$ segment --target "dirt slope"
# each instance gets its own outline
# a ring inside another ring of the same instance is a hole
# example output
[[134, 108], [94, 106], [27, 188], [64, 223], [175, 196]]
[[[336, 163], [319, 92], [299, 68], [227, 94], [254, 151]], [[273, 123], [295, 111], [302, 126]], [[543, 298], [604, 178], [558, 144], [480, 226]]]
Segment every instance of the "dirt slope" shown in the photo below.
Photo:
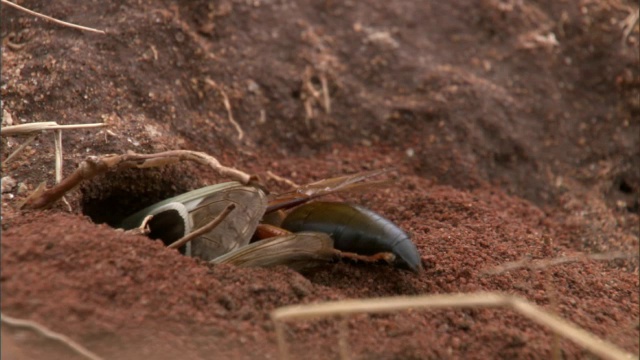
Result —
[[[106, 358], [277, 358], [278, 352], [269, 312], [279, 306], [350, 298], [485, 291], [498, 291], [520, 295], [635, 354], [639, 353], [638, 258], [570, 263], [539, 270], [519, 269], [489, 276], [485, 272], [511, 261], [618, 251], [632, 255], [639, 251], [640, 131], [640, 84], [637, 25], [625, 40], [623, 24], [637, 8], [632, 2], [608, 0], [569, 2], [528, 1], [416, 2], [254, 1], [19, 1], [23, 6], [71, 22], [108, 31], [104, 36], [62, 27], [3, 6], [1, 16], [3, 125], [52, 120], [62, 124], [107, 122], [107, 129], [64, 131], [64, 172], [69, 175], [86, 156], [132, 151], [146, 153], [175, 149], [201, 150], [217, 157], [222, 163], [264, 176], [268, 170], [299, 183], [370, 169], [395, 167], [390, 187], [342, 198], [377, 210], [410, 233], [422, 256], [425, 272], [417, 275], [378, 264], [331, 263], [301, 274], [285, 269], [240, 269], [229, 266], [209, 266], [161, 247], [143, 237], [126, 235], [105, 225], [156, 201], [221, 179], [207, 169], [191, 164], [105, 174], [68, 195], [71, 212], [63, 202], [46, 211], [19, 212], [18, 205], [40, 182], [54, 183], [53, 133], [42, 134], [2, 168], [2, 312], [8, 315], [31, 319], [67, 335]], [[352, 356], [361, 359], [495, 358], [550, 358], [553, 340], [550, 332], [507, 310], [411, 311], [388, 315], [356, 316], [347, 320], [347, 338]], [[294, 323], [287, 336], [296, 357], [337, 359], [339, 324], [335, 319]], [[74, 354], [32, 332], [5, 327], [1, 330], [17, 351], [35, 358], [67, 359]], [[2, 138], [3, 162], [26, 138]], [[584, 358], [587, 353], [566, 341], [560, 343], [565, 358]], [[224, 95], [243, 136], [228, 118]], [[284, 186], [270, 179], [270, 190], [283, 190]]]

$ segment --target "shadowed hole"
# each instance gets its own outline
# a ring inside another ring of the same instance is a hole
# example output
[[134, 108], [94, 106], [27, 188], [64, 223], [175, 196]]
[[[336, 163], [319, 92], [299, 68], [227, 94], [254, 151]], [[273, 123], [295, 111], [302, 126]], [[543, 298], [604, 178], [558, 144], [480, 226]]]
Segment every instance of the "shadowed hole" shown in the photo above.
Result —
[[81, 187], [81, 191], [83, 195], [81, 204], [83, 214], [89, 216], [96, 223], [105, 223], [116, 228], [123, 219], [146, 207], [166, 199], [199, 187], [199, 182], [186, 175], [192, 172], [183, 163], [162, 168], [142, 169], [130, 169], [119, 171], [112, 171], [96, 178]]

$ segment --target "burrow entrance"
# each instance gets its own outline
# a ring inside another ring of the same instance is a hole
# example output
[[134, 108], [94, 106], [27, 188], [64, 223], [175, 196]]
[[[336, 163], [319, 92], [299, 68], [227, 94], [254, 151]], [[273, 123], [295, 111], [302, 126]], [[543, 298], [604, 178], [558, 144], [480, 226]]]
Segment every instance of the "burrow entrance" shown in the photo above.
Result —
[[185, 164], [175, 164], [160, 168], [138, 169], [130, 169], [115, 171], [110, 171], [91, 180], [81, 186], [82, 197], [81, 202], [83, 214], [88, 216], [96, 223], [105, 223], [113, 227], [117, 227], [123, 219], [141, 209], [163, 200], [202, 186], [201, 182], [196, 180], [196, 176], [188, 176], [194, 170]]

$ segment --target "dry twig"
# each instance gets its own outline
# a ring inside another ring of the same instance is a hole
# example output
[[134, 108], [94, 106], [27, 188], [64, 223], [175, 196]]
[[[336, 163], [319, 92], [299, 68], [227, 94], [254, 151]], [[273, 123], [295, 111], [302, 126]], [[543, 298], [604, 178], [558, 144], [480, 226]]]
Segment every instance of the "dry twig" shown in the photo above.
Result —
[[53, 22], [61, 25], [81, 30], [93, 32], [102, 34], [106, 34], [106, 32], [102, 30], [98, 30], [93, 28], [82, 26], [74, 24], [59, 20], [37, 12], [31, 10], [11, 2], [7, 0], [1, 0], [3, 4], [5, 4], [20, 10], [27, 13]]
[[391, 297], [361, 300], [351, 300], [328, 302], [317, 304], [285, 306], [271, 312], [271, 317], [274, 322], [281, 358], [288, 359], [289, 355], [286, 340], [284, 336], [284, 325], [286, 321], [310, 319], [333, 316], [342, 316], [360, 313], [377, 313], [392, 312], [400, 310], [422, 308], [452, 308], [505, 307], [510, 308], [533, 321], [572, 341], [593, 353], [605, 359], [632, 359], [637, 357], [604, 340], [569, 322], [545, 311], [538, 306], [516, 296], [494, 293], [481, 293], [469, 294], [462, 293], [458, 294], [417, 296], [413, 297]]
[[223, 103], [226, 109], [228, 116], [229, 120], [236, 129], [238, 133], [238, 140], [242, 140], [244, 136], [244, 132], [240, 126], [235, 120], [233, 116], [229, 99], [227, 95], [223, 89], [215, 82], [209, 78], [205, 78], [205, 82], [214, 88], [219, 91], [223, 99]]
[[221, 165], [217, 159], [205, 153], [185, 150], [174, 150], [153, 154], [142, 154], [130, 153], [122, 155], [110, 155], [102, 157], [91, 156], [79, 164], [78, 168], [70, 175], [64, 179], [60, 183], [49, 189], [38, 189], [28, 197], [22, 207], [28, 209], [37, 209], [45, 207], [58, 200], [82, 182], [112, 169], [143, 168], [158, 167], [182, 161], [192, 161], [209, 166], [221, 175], [238, 181], [245, 184], [257, 181], [255, 177], [234, 168]]
[[622, 22], [623, 34], [622, 40], [623, 44], [626, 44], [628, 39], [630, 35], [634, 30], [638, 24], [640, 19], [640, 10], [630, 10], [629, 16]]
[[300, 187], [300, 185], [288, 179], [277, 175], [270, 171], [266, 172], [267, 177], [272, 179], [276, 181], [276, 182], [283, 183], [290, 187], [294, 189]]
[[58, 129], [54, 131], [55, 159], [55, 173], [56, 183], [60, 183], [62, 179], [62, 162], [63, 164], [62, 131]]
[[35, 140], [38, 135], [36, 134], [30, 137], [24, 142], [13, 152], [7, 157], [2, 164], [3, 165], [7, 164], [7, 163], [15, 157], [19, 153], [34, 140]]
[[115, 229], [118, 230], [123, 230], [126, 234], [135, 235], [142, 235], [147, 236], [150, 232], [150, 230], [148, 226], [148, 222], [153, 218], [153, 215], [147, 215], [142, 221], [139, 227], [132, 229], [127, 230], [119, 229]]
[[231, 203], [217, 216], [214, 219], [204, 226], [186, 235], [180, 239], [170, 244], [168, 248], [174, 249], [178, 249], [194, 239], [212, 230], [218, 226], [235, 208], [235, 204]]
[[621, 252], [609, 252], [611, 253], [588, 254], [583, 254], [572, 256], [561, 257], [549, 259], [533, 260], [526, 259], [507, 263], [485, 271], [481, 272], [482, 275], [495, 275], [522, 268], [537, 269], [541, 269], [561, 264], [591, 260], [607, 261], [611, 260], [638, 257], [638, 254], [633, 254]]
[[322, 90], [324, 102], [324, 107], [327, 114], [331, 114], [331, 102], [329, 92], [328, 82], [326, 76], [323, 74], [321, 74], [320, 78], [322, 86]]
[[53, 331], [33, 321], [15, 318], [8, 316], [4, 314], [0, 314], [0, 320], [5, 324], [15, 327], [28, 328], [36, 331], [47, 338], [57, 341], [62, 343], [75, 352], [82, 356], [92, 360], [100, 360], [102, 358], [66, 336], [62, 334]]

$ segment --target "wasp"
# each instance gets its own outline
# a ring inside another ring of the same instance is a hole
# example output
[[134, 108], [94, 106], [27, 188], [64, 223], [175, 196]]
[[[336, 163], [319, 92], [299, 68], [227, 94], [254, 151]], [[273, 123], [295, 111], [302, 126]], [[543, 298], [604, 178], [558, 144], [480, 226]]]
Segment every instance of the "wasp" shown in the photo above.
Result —
[[298, 269], [317, 261], [328, 261], [337, 257], [368, 261], [385, 260], [396, 265], [417, 272], [422, 270], [420, 255], [415, 245], [404, 231], [388, 219], [362, 206], [339, 202], [311, 201], [324, 195], [371, 185], [363, 181], [386, 171], [376, 170], [318, 181], [285, 193], [274, 195], [258, 186], [243, 185], [237, 182], [230, 182], [208, 186], [165, 200], [141, 210], [125, 219], [120, 227], [127, 229], [139, 227], [148, 216], [153, 216], [146, 224], [149, 230], [149, 237], [162, 240], [166, 244], [170, 244], [205, 225], [224, 210], [230, 203], [235, 205], [234, 211], [216, 227], [194, 239], [179, 250], [186, 255], [200, 258], [215, 264], [231, 263], [240, 266], [270, 266], [282, 264]]

